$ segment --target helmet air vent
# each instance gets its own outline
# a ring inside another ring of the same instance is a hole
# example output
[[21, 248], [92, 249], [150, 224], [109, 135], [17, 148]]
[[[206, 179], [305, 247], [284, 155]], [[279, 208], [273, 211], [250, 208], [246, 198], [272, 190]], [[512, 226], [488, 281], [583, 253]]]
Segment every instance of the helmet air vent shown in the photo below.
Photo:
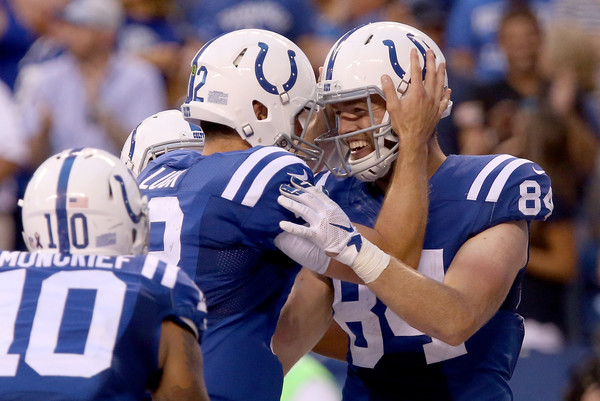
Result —
[[244, 48], [237, 56], [234, 60], [233, 63], [233, 65], [237, 68], [241, 62], [241, 61], [245, 54], [247, 50], [247, 48]]

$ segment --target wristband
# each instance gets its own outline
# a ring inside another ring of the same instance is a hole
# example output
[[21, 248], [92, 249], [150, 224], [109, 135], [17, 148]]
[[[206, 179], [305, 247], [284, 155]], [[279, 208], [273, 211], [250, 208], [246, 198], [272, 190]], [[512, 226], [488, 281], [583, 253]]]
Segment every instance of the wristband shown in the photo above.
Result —
[[364, 281], [367, 284], [377, 279], [380, 275], [387, 267], [390, 261], [391, 257], [386, 253], [370, 242], [366, 238], [362, 237], [362, 247], [351, 267], [360, 279]]

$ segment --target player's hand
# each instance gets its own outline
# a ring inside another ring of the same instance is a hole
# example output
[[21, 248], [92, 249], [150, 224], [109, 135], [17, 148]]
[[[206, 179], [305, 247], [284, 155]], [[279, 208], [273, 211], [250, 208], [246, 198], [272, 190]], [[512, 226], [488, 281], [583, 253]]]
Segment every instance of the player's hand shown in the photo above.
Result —
[[331, 256], [348, 266], [352, 265], [362, 245], [362, 238], [348, 217], [336, 203], [330, 199], [322, 189], [316, 188], [309, 183], [292, 176], [291, 185], [280, 185], [280, 194], [278, 198], [278, 203], [306, 221], [308, 225], [301, 225], [286, 221], [280, 222], [280, 227], [290, 234], [308, 240]]
[[386, 100], [386, 108], [391, 118], [392, 126], [397, 135], [404, 141], [415, 140], [420, 142], [427, 141], [434, 131], [435, 127], [450, 104], [450, 97], [451, 91], [445, 87], [445, 63], [440, 63], [436, 70], [435, 56], [432, 50], [428, 50], [426, 54], [426, 65], [430, 68], [426, 68], [424, 80], [420, 79], [422, 71], [417, 50], [412, 48], [410, 55], [411, 59], [411, 83], [405, 94], [400, 98], [390, 77], [386, 75], [382, 76], [382, 87]]
[[302, 266], [307, 268], [320, 274], [324, 274], [328, 268], [331, 258], [324, 251], [309, 240], [283, 231], [274, 240], [274, 242], [277, 247], [289, 257]]
[[300, 225], [285, 221], [280, 222], [280, 226], [287, 234], [302, 240], [303, 247], [306, 241], [324, 251], [330, 256], [353, 269], [356, 274], [367, 284], [376, 280], [387, 267], [390, 260], [390, 256], [361, 236], [353, 225], [348, 217], [337, 204], [330, 199], [324, 190], [316, 188], [309, 183], [292, 176], [291, 185], [280, 185], [281, 194], [278, 198], [278, 203], [305, 220], [308, 225]]

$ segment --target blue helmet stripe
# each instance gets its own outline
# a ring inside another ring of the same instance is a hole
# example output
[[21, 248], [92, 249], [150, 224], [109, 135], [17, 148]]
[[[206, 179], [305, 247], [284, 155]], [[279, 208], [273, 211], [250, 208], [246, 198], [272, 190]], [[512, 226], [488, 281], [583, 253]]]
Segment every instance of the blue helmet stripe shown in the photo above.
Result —
[[131, 140], [129, 152], [128, 156], [129, 160], [132, 160], [133, 158], [135, 148], [136, 144], [136, 140], [137, 130], [139, 126], [141, 123], [133, 130], [133, 131], [131, 135]]
[[[345, 40], [355, 31], [365, 25], [363, 25], [353, 29], [349, 31], [343, 36], [339, 39], [334, 48], [328, 61], [327, 66], [325, 77], [325, 80], [332, 80], [332, 74], [335, 61], [340, 47]], [[327, 86], [324, 90], [330, 90]]]
[[69, 155], [65, 159], [61, 168], [59, 175], [57, 187], [56, 210], [58, 231], [59, 253], [70, 253], [70, 243], [68, 223], [67, 212], [67, 193], [69, 178], [75, 159], [78, 155], [81, 149], [72, 149]]

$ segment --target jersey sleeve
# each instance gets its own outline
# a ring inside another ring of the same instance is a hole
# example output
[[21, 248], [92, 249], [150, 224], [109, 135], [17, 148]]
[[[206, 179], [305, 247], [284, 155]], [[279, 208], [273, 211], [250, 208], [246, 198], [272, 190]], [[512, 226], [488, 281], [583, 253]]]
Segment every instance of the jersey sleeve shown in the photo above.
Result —
[[304, 161], [286, 151], [272, 153], [265, 166], [257, 176], [255, 180], [256, 192], [253, 196], [252, 209], [246, 220], [242, 224], [243, 230], [261, 247], [267, 247], [273, 250], [277, 249], [272, 241], [282, 231], [279, 227], [279, 221], [286, 220], [296, 222], [302, 222], [294, 214], [277, 203], [277, 199], [280, 194], [279, 189], [282, 184], [290, 184], [291, 177], [295, 176], [312, 184], [314, 183], [313, 173]]
[[189, 276], [182, 270], [178, 266], [167, 263], [153, 256], [146, 256], [144, 262], [141, 274], [145, 277], [150, 280], [151, 284], [148, 284], [152, 291], [158, 294], [155, 298], [160, 303], [164, 321], [164, 319], [170, 318], [187, 327], [200, 339], [203, 332], [206, 328], [206, 318], [207, 310], [204, 295]]
[[547, 220], [551, 215], [554, 207], [552, 197], [551, 179], [539, 165], [527, 159], [515, 158], [502, 168], [500, 172], [496, 177], [487, 195], [486, 202], [495, 202], [490, 217], [490, 225], [495, 225], [503, 222], [521, 220]]

